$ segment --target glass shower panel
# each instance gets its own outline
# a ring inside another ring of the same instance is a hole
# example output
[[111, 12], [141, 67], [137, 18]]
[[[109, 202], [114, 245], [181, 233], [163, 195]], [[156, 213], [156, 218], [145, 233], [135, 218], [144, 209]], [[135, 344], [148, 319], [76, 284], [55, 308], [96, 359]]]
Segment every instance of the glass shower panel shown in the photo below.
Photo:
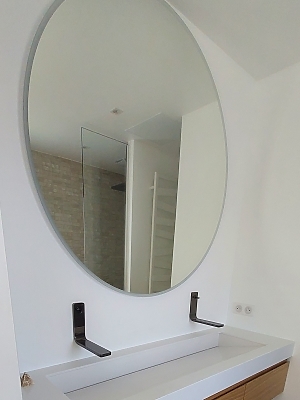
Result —
[[124, 283], [125, 226], [126, 192], [126, 161], [127, 145], [124, 143], [82, 127], [81, 137], [82, 147], [82, 167], [84, 199], [83, 203], [84, 223], [84, 263], [94, 274], [104, 281], [115, 287], [123, 289]]

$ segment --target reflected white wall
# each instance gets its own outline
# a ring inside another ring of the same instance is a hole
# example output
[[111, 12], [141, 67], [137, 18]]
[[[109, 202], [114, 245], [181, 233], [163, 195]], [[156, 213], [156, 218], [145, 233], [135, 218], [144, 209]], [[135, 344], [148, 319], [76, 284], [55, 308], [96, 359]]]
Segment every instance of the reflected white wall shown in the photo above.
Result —
[[194, 270], [207, 251], [214, 236], [222, 211], [226, 182], [227, 163], [226, 158], [226, 147], [222, 120], [218, 103], [214, 102], [198, 110], [183, 116], [182, 123], [181, 143], [178, 186], [176, 218], [172, 272], [172, 287], [180, 282]]
[[153, 192], [154, 176], [155, 172], [173, 179], [177, 181], [178, 171], [178, 164], [179, 160], [170, 156], [149, 141], [139, 140], [133, 140], [130, 144], [130, 149], [129, 153], [132, 158], [129, 162], [132, 166], [132, 190], [128, 189], [132, 194], [130, 200], [132, 204], [131, 239], [131, 275], [130, 290], [134, 293], [149, 293], [149, 287], [150, 253], [152, 218]]

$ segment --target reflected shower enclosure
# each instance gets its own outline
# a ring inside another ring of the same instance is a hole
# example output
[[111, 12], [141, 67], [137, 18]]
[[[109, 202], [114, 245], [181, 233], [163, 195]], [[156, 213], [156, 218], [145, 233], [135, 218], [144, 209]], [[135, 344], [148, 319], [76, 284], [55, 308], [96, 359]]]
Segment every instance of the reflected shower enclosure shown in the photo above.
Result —
[[99, 278], [113, 286], [120, 289], [124, 289], [125, 235], [126, 191], [126, 172], [127, 144], [89, 130], [82, 127], [81, 132], [82, 154], [83, 200], [84, 240], [84, 264]]

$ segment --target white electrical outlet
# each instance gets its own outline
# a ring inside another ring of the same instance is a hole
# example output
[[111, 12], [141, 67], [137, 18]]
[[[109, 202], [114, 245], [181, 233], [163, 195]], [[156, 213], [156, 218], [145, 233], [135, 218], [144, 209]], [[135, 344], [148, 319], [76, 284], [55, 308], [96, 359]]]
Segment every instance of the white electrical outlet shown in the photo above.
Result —
[[249, 304], [235, 302], [233, 305], [232, 309], [234, 313], [245, 316], [253, 316], [253, 306]]
[[237, 313], [238, 314], [242, 314], [243, 310], [243, 308], [241, 304], [239, 303], [234, 303], [233, 306], [233, 312]]
[[248, 316], [252, 315], [252, 310], [253, 312], [252, 306], [248, 305], [244, 308], [245, 315], [246, 314]]

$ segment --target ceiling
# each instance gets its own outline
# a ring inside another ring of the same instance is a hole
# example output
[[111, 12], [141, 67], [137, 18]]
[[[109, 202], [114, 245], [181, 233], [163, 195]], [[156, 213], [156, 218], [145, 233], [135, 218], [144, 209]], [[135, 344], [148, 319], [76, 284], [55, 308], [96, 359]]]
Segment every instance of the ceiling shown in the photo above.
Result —
[[169, 0], [169, 2], [180, 11], [203, 32], [255, 79], [261, 79], [279, 71], [280, 70], [300, 61], [300, 0]]

